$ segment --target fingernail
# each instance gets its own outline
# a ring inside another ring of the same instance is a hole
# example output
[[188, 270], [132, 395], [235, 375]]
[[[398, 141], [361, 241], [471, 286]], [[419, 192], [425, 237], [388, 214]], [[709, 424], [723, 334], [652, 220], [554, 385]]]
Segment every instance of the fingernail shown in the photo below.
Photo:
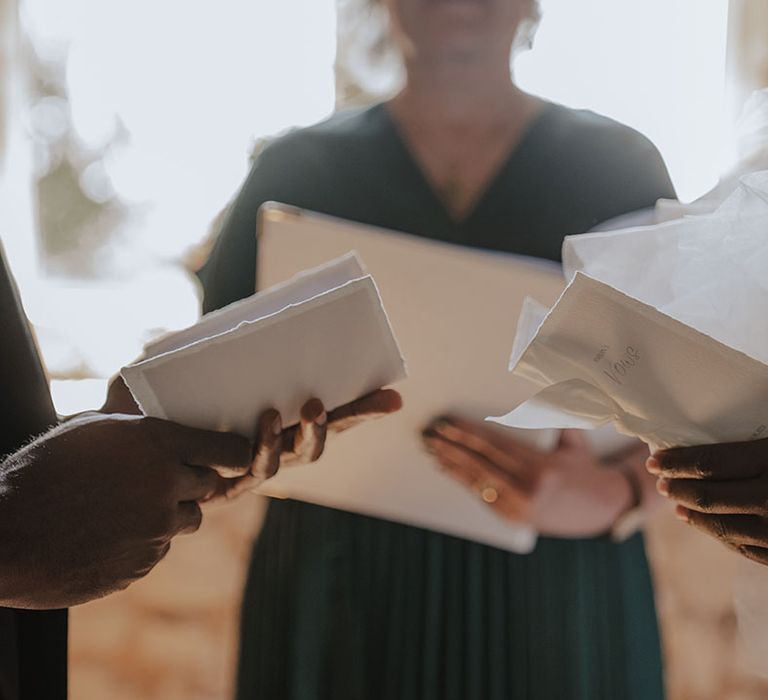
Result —
[[661, 473], [661, 465], [658, 460], [654, 457], [649, 457], [646, 461], [646, 469], [652, 474], [657, 474]]
[[690, 511], [686, 508], [682, 506], [677, 506], [675, 512], [675, 516], [682, 521], [686, 522], [686, 523], [690, 522]]
[[442, 432], [446, 429], [451, 427], [451, 424], [449, 420], [445, 418], [439, 418], [433, 423], [431, 427], [438, 432]]
[[668, 497], [670, 489], [668, 480], [664, 478], [658, 478], [656, 485], [657, 490], [662, 496]]
[[321, 427], [324, 426], [327, 422], [327, 413], [324, 409], [315, 419], [315, 424]]
[[272, 427], [272, 431], [275, 436], [279, 436], [282, 432], [282, 421], [280, 416], [278, 415], [273, 422]]

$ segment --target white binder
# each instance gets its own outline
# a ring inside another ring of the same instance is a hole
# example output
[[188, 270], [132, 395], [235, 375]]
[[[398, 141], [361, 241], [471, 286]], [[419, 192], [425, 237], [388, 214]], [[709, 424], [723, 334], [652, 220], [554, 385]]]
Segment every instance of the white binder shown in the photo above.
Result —
[[[530, 551], [536, 539], [529, 529], [510, 524], [492, 511], [479, 497], [440, 472], [422, 446], [419, 433], [432, 417], [454, 411], [479, 420], [508, 411], [510, 405], [528, 399], [535, 390], [526, 382], [509, 375], [507, 369], [518, 315], [527, 294], [551, 306], [565, 287], [559, 265], [507, 254], [476, 250], [343, 221], [271, 202], [261, 208], [258, 235], [258, 286], [263, 289], [286, 280], [302, 269], [310, 268], [350, 251], [356, 251], [376, 282], [408, 367], [409, 377], [397, 386], [405, 401], [400, 413], [366, 424], [340, 436], [329, 445], [321, 463], [287, 468], [262, 486], [262, 492], [270, 496], [287, 497], [422, 527], [518, 552]], [[549, 449], [557, 436], [553, 431], [520, 431], [519, 436]]]

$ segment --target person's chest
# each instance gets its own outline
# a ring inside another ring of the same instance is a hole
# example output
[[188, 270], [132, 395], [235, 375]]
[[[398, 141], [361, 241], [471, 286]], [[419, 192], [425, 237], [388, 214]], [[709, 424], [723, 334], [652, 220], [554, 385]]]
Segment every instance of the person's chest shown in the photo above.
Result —
[[325, 213], [371, 225], [461, 245], [558, 260], [564, 236], [588, 230], [595, 210], [582, 194], [569, 198], [569, 190], [544, 170], [537, 168], [521, 171], [514, 167], [505, 167], [480, 195], [472, 209], [463, 220], [456, 220], [439, 196], [422, 177], [402, 166], [390, 167], [372, 157], [369, 161], [349, 159], [340, 161], [334, 170], [336, 183], [323, 199], [317, 201]]

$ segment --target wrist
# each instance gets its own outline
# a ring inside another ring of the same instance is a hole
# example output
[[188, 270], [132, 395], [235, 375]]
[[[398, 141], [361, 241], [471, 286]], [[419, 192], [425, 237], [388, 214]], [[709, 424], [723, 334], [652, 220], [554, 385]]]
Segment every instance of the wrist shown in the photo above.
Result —
[[540, 534], [551, 537], [582, 538], [600, 537], [609, 532], [615, 520], [632, 505], [632, 491], [625, 478], [614, 470], [597, 467], [580, 475], [577, 480], [559, 486], [558, 490], [559, 498], [543, 501], [537, 505], [530, 523]]
[[633, 498], [633, 491], [626, 478], [617, 469], [602, 469], [599, 475], [600, 483], [599, 490], [601, 494], [602, 509], [603, 515], [604, 531], [610, 528], [614, 521], [632, 506]]
[[636, 471], [631, 464], [621, 464], [614, 467], [612, 471], [624, 481], [629, 498], [624, 500], [622, 507], [615, 516], [609, 531], [611, 539], [615, 542], [623, 542], [637, 532], [642, 526], [644, 519], [643, 507], [644, 499], [644, 489]]

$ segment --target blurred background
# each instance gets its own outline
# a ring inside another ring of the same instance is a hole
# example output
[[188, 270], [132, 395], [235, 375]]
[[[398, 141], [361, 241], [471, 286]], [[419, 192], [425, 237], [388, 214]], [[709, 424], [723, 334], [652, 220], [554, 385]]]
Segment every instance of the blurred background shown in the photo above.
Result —
[[[323, 118], [336, 108], [370, 102], [397, 89], [401, 68], [381, 45], [381, 29], [357, 0], [222, 0], [212, 3], [87, 0], [0, 0], [0, 116], [6, 156], [0, 199], [0, 233], [51, 376], [55, 402], [61, 414], [100, 406], [109, 376], [138, 355], [144, 343], [159, 333], [193, 323], [199, 312], [199, 290], [191, 272], [203, 261], [219, 215], [245, 176], [251, 156], [264, 139]], [[742, 107], [752, 90], [768, 85], [768, 6], [754, 0], [542, 0], [543, 18], [533, 50], [519, 54], [514, 69], [523, 88], [569, 106], [590, 108], [635, 127], [654, 141], [665, 158], [680, 198], [688, 203], [712, 189], [737, 161], [764, 149], [768, 122], [757, 108], [739, 122]], [[261, 513], [261, 501], [253, 497], [212, 513], [198, 535], [179, 542], [151, 577], [119, 595], [72, 611], [72, 697], [80, 699], [216, 699], [229, 697], [236, 644], [236, 619], [245, 562]], [[650, 528], [671, 700], [748, 700], [768, 697], [768, 684], [748, 668], [736, 634], [730, 580], [737, 563], [726, 551], [663, 515]]]

